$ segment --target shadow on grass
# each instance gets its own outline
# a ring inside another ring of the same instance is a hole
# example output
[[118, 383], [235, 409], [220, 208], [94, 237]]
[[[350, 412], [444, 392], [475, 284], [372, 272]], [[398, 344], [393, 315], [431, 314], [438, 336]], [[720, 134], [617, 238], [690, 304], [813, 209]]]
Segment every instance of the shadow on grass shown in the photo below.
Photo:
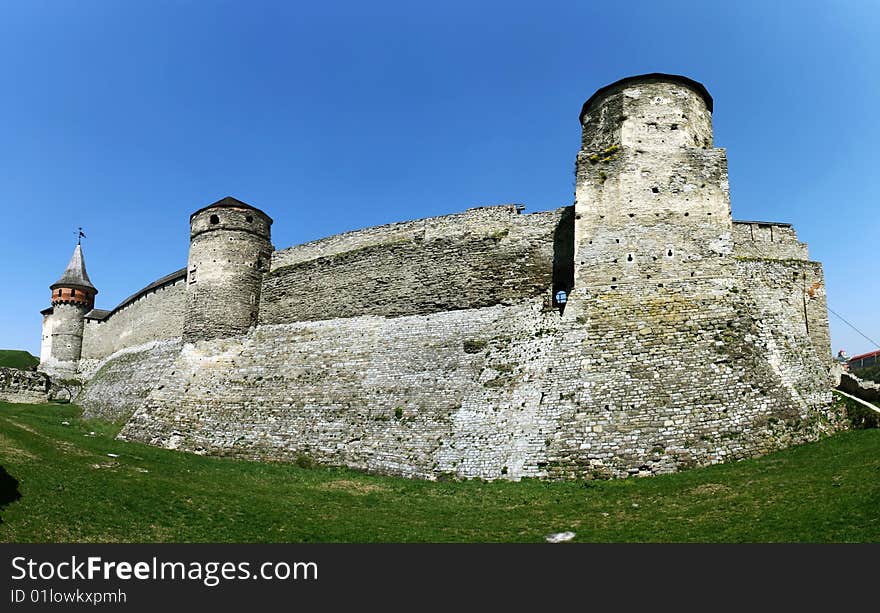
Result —
[[[21, 495], [18, 489], [19, 482], [5, 470], [4, 466], [0, 466], [0, 510], [21, 498]], [[0, 523], [2, 523], [2, 517], [0, 517]]]

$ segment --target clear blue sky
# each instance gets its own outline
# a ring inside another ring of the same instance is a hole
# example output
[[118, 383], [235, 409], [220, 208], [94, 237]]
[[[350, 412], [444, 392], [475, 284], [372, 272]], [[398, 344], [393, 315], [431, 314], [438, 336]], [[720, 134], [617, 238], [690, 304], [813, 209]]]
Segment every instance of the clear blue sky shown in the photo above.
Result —
[[[85, 254], [91, 278], [99, 289], [98, 307], [110, 308], [149, 282], [186, 264], [189, 213], [228, 194], [260, 207], [274, 217], [273, 243], [280, 248], [355, 228], [459, 211], [477, 205], [520, 201], [532, 212], [572, 204], [572, 168], [579, 143], [578, 110], [595, 89], [625, 76], [657, 71], [684, 74], [705, 84], [715, 99], [715, 143], [728, 150], [734, 218], [791, 221], [825, 269], [830, 306], [879, 342], [877, 265], [880, 78], [880, 4], [868, 0], [824, 2], [589, 1], [569, 2], [349, 2], [32, 0], [0, 4], [0, 199], [4, 219], [0, 258], [5, 299], [0, 304], [0, 347], [39, 351], [41, 309], [50, 305], [48, 285], [59, 277], [74, 247], [76, 226], [86, 228]], [[855, 354], [875, 348], [832, 316], [833, 347]]]

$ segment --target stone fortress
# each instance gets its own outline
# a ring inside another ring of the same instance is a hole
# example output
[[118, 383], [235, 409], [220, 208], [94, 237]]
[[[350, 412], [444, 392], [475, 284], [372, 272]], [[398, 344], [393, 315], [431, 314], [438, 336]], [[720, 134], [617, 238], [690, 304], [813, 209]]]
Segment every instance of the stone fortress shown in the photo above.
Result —
[[518, 205], [480, 207], [457, 214], [362, 229], [277, 251], [271, 244], [271, 218], [257, 208], [228, 197], [191, 214], [188, 265], [148, 285], [110, 311], [93, 308], [97, 290], [89, 279], [79, 244], [63, 276], [52, 286], [52, 306], [44, 312], [41, 369], [57, 379], [78, 378], [84, 384], [76, 400], [87, 414], [125, 422], [120, 438], [193, 452], [267, 460], [310, 460], [411, 477], [552, 478], [646, 475], [754, 456], [819, 437], [839, 427], [831, 407], [830, 344], [822, 271], [788, 223], [731, 221], [726, 152], [713, 146], [712, 98], [701, 84], [679, 75], [652, 74], [627, 78], [600, 89], [583, 105], [574, 205], [526, 215]]

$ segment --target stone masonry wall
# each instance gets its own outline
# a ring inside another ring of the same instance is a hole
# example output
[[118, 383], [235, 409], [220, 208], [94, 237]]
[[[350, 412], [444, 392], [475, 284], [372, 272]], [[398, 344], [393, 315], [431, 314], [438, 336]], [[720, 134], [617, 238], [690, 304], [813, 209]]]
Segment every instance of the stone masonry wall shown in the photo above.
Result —
[[809, 261], [807, 245], [799, 241], [794, 228], [787, 224], [759, 222], [733, 221], [734, 254], [737, 265], [736, 273], [738, 287], [750, 293], [764, 312], [772, 312], [784, 318], [787, 326], [802, 327], [811, 338], [815, 352], [822, 360], [831, 358], [830, 334], [823, 269], [820, 263]]
[[804, 260], [780, 260], [737, 256], [736, 261], [737, 287], [751, 296], [759, 309], [757, 315], [766, 318], [774, 318], [778, 325], [808, 336], [811, 340], [813, 352], [829, 367], [832, 353], [823, 273], [821, 263]]
[[713, 146], [713, 137], [711, 112], [701, 94], [684, 83], [665, 80], [650, 79], [637, 83], [623, 84], [609, 89], [582, 110], [581, 121], [584, 128], [582, 134], [582, 150], [598, 152], [615, 145], [646, 150], [669, 150], [684, 147], [709, 148]]
[[47, 397], [50, 387], [49, 377], [45, 373], [28, 371], [12, 368], [0, 367], [0, 402], [19, 403], [47, 403]]
[[88, 372], [94, 369], [94, 361], [103, 359], [123, 349], [139, 346], [157, 340], [179, 339], [182, 334], [186, 292], [184, 277], [174, 282], [155, 289], [111, 314], [105, 321], [86, 320], [84, 332], [81, 371]]
[[40, 367], [43, 371], [58, 377], [69, 378], [75, 375], [82, 348], [84, 333], [83, 316], [88, 309], [85, 305], [78, 303], [59, 303], [53, 305], [51, 313], [43, 319], [43, 335], [44, 341], [41, 345], [41, 358]]
[[520, 216], [512, 205], [469, 210], [462, 214], [367, 229], [276, 253], [272, 270], [264, 279], [260, 315], [261, 325], [364, 315], [396, 316], [513, 303], [542, 294], [548, 296], [553, 283], [555, 239], [564, 209]]
[[360, 229], [339, 234], [306, 243], [275, 251], [272, 256], [271, 269], [274, 270], [291, 265], [370, 247], [403, 241], [430, 240], [468, 233], [490, 232], [499, 231], [509, 226], [511, 217], [516, 214], [516, 205], [499, 205], [467, 209], [465, 212], [416, 220], [411, 220]]
[[87, 380], [75, 402], [83, 408], [84, 416], [88, 418], [99, 418], [117, 422], [126, 420], [140, 407], [150, 391], [156, 387], [157, 383], [179, 353], [181, 348], [180, 338], [154, 341], [120, 350], [107, 358], [90, 362], [83, 376]]
[[733, 221], [733, 233], [734, 245], [736, 254], [745, 257], [753, 257], [784, 260], [791, 259], [808, 260], [808, 254], [807, 245], [799, 241], [793, 228], [785, 224], [778, 224], [759, 222]]
[[183, 338], [185, 342], [241, 334], [257, 324], [261, 302], [261, 289], [264, 272], [268, 270], [273, 249], [270, 240], [271, 220], [265, 214], [246, 205], [210, 206], [194, 214], [191, 219], [190, 245], [187, 268], [186, 306], [183, 325]]
[[778, 333], [775, 321], [760, 321], [748, 296], [707, 282], [696, 299], [691, 286], [685, 296], [674, 287], [659, 288], [635, 303], [625, 294], [588, 299], [562, 316], [538, 298], [518, 304], [387, 319], [373, 316], [261, 326], [243, 337], [188, 344], [122, 432], [124, 438], [190, 451], [250, 458], [292, 460], [304, 454], [322, 462], [429, 479], [449, 473], [464, 477], [517, 479], [524, 476], [618, 476], [659, 473], [759, 454], [796, 442], [812, 440], [834, 427], [825, 411], [829, 392], [816, 378], [791, 374], [820, 367], [804, 334]]

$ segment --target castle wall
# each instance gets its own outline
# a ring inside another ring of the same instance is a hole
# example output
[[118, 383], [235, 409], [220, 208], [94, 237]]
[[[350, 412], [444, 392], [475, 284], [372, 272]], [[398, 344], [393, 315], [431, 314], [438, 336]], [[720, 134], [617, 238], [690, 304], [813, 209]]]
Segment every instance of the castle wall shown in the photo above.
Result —
[[[806, 335], [810, 338], [812, 352], [825, 363], [826, 371], [829, 366], [832, 353], [823, 273], [821, 263], [804, 260], [779, 260], [738, 256], [736, 260], [737, 286], [753, 298], [758, 310], [754, 315], [776, 323], [779, 330], [787, 330], [793, 334]], [[828, 377], [819, 377], [824, 381]]]
[[119, 423], [127, 419], [140, 407], [150, 391], [156, 387], [158, 381], [179, 354], [182, 344], [179, 337], [175, 339], [158, 340], [122, 349], [101, 360], [93, 360], [86, 364], [87, 369], [82, 374], [86, 382], [75, 401], [83, 410], [84, 418], [100, 418]]
[[771, 312], [784, 319], [785, 325], [804, 330], [811, 339], [815, 353], [824, 361], [831, 356], [830, 334], [824, 277], [821, 263], [809, 261], [807, 245], [799, 241], [796, 232], [790, 225], [765, 222], [734, 221], [734, 251], [738, 286], [750, 293], [764, 313]]
[[290, 265], [361, 249], [404, 241], [429, 240], [468, 233], [491, 232], [500, 231], [509, 226], [511, 218], [516, 214], [516, 205], [499, 205], [473, 208], [460, 213], [415, 220], [411, 220], [360, 229], [339, 234], [273, 252], [271, 267], [274, 270]]
[[185, 278], [181, 277], [166, 284], [152, 289], [116, 310], [104, 320], [86, 319], [85, 324], [80, 371], [87, 374], [94, 371], [96, 362], [124, 349], [159, 340], [179, 339], [182, 333], [186, 293], [186, 285]]
[[560, 248], [556, 237], [565, 209], [521, 216], [512, 205], [470, 209], [466, 213], [366, 229], [274, 253], [271, 272], [264, 277], [260, 315], [261, 325], [368, 315], [396, 316], [513, 303], [544, 294], [549, 297], [554, 275], [554, 252]]
[[617, 301], [594, 298], [561, 316], [537, 298], [519, 304], [394, 318], [366, 316], [331, 320], [260, 326], [246, 336], [188, 344], [121, 433], [127, 439], [191, 451], [257, 459], [292, 460], [304, 454], [322, 462], [429, 479], [446, 473], [467, 477], [516, 479], [525, 476], [618, 476], [659, 473], [759, 454], [796, 442], [813, 440], [833, 427], [824, 411], [829, 390], [799, 371], [819, 368], [804, 334], [777, 335], [774, 323], [757, 320], [749, 295], [718, 289], [708, 280], [698, 301], [666, 287], [637, 302], [622, 293]]
[[787, 224], [778, 224], [762, 222], [733, 221], [733, 234], [735, 253], [739, 256], [786, 260], [786, 259], [809, 260], [807, 245], [798, 240], [795, 230]]

